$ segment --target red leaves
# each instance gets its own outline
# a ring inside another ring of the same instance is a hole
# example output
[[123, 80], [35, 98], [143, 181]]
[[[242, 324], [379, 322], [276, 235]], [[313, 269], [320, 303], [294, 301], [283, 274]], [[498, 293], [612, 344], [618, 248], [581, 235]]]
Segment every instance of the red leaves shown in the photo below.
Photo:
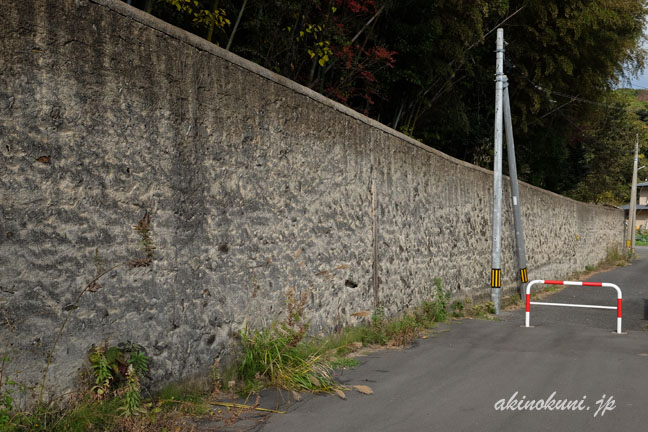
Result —
[[[383, 66], [394, 67], [396, 51], [392, 51], [382, 46], [377, 46], [364, 51], [361, 51], [360, 47], [356, 45], [355, 47], [350, 46], [336, 47], [332, 48], [336, 57], [340, 59], [345, 64], [345, 69], [349, 70], [356, 65], [362, 65], [371, 67], [376, 66], [379, 68]], [[364, 77], [374, 82], [375, 79], [372, 73], [371, 76], [366, 76]], [[364, 56], [365, 60], [360, 58]]]
[[344, 66], [347, 70], [351, 69], [355, 54], [352, 46], [344, 46], [340, 48], [336, 46], [332, 48], [334, 55], [338, 58], [343, 62], [345, 66]]
[[366, 24], [377, 18], [377, 7], [374, 0], [334, 0], [331, 9], [330, 22], [327, 28], [326, 40], [331, 41], [332, 60], [327, 66], [323, 75], [317, 78], [324, 80], [324, 93], [331, 98], [367, 114], [369, 109], [380, 95], [380, 71], [394, 67], [396, 52], [391, 50], [384, 46], [369, 33], [363, 33]]
[[333, 53], [341, 67], [337, 69], [341, 79], [333, 81], [330, 85], [325, 87], [325, 94], [341, 103], [357, 108], [364, 106], [364, 113], [368, 116], [368, 108], [375, 104], [374, 97], [379, 96], [380, 83], [375, 73], [386, 67], [394, 68], [396, 52], [381, 46], [376, 46], [363, 50], [359, 44], [352, 46], [332, 47]]
[[373, 0], [336, 0], [336, 6], [343, 7], [349, 9], [353, 13], [357, 14], [374, 12], [376, 8]]
[[364, 70], [360, 72], [361, 77], [365, 80], [369, 82], [375, 82], [376, 80], [376, 79], [373, 73], [370, 71], [368, 71]]
[[370, 52], [377, 60], [381, 60], [385, 61], [386, 65], [393, 68], [393, 65], [395, 61], [394, 56], [398, 53], [395, 51], [391, 51], [386, 48], [381, 46], [378, 46], [373, 48]]

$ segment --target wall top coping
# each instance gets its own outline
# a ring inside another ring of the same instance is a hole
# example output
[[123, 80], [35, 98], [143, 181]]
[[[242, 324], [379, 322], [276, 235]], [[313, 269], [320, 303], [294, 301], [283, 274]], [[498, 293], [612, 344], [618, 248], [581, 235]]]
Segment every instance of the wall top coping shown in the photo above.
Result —
[[[101, 6], [159, 32], [195, 48], [220, 58], [274, 83], [282, 86], [354, 119], [394, 137], [421, 150], [431, 153], [452, 163], [473, 170], [487, 174], [492, 176], [492, 171], [455, 158], [428, 146], [383, 124], [326, 97], [306, 87], [222, 48], [198, 36], [170, 24], [150, 14], [131, 6], [119, 0], [74, 0], [77, 5], [83, 5], [87, 1]], [[603, 208], [614, 211], [623, 211], [615, 207], [592, 204], [578, 201], [526, 183], [520, 182], [525, 187], [531, 188], [559, 198], [599, 209]]]

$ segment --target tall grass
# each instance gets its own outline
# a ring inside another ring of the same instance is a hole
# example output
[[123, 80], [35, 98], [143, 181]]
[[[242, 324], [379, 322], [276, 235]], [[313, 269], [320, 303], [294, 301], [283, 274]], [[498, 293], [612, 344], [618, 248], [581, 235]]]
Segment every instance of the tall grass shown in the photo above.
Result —
[[383, 307], [376, 307], [368, 324], [346, 328], [335, 334], [323, 339], [308, 337], [307, 333], [308, 325], [303, 324], [303, 313], [291, 314], [291, 318], [285, 322], [273, 324], [270, 328], [250, 330], [246, 329], [239, 333], [242, 354], [236, 376], [241, 384], [243, 392], [257, 391], [266, 386], [273, 386], [300, 391], [328, 392], [338, 387], [332, 376], [331, 357], [343, 356], [356, 349], [358, 345], [407, 345], [417, 338], [421, 330], [429, 328], [447, 319], [450, 293], [442, 288], [440, 279], [435, 279], [436, 290], [434, 298], [425, 302], [419, 307], [399, 317], [388, 318]]
[[265, 386], [274, 386], [286, 389], [325, 392], [333, 390], [337, 385], [332, 377], [330, 364], [318, 353], [309, 352], [312, 348], [303, 342], [302, 335], [286, 326], [276, 324], [269, 328], [258, 330], [244, 330], [239, 333], [243, 354], [240, 364], [237, 370], [239, 379], [243, 384], [243, 391], [256, 391]]

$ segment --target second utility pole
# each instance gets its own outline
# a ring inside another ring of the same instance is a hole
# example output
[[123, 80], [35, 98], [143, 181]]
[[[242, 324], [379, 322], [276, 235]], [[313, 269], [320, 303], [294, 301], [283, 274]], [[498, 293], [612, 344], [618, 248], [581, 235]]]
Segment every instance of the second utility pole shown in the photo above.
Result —
[[635, 236], [636, 214], [636, 191], [637, 187], [638, 165], [638, 134], [637, 134], [635, 147], [633, 167], [631, 198], [628, 219], [628, 236], [626, 242], [626, 246], [630, 248], [631, 255], [635, 253]]
[[504, 75], [504, 97], [503, 101], [504, 111], [504, 122], [505, 126], [508, 161], [510, 182], [511, 184], [512, 204], [514, 219], [514, 225], [518, 262], [520, 273], [521, 284], [519, 288], [519, 292], [520, 298], [524, 298], [528, 276], [523, 227], [521, 212], [521, 202], [519, 192], [516, 163], [511, 111], [510, 105], [508, 79]]

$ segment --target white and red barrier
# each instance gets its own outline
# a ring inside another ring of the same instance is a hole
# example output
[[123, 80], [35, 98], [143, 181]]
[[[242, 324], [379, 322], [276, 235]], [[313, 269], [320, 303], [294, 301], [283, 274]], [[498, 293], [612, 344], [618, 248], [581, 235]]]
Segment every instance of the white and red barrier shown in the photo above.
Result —
[[[526, 328], [530, 326], [530, 305], [558, 306], [603, 309], [617, 309], [617, 333], [621, 335], [622, 321], [622, 293], [620, 288], [616, 285], [611, 283], [591, 282], [560, 281], [550, 280], [533, 280], [527, 284], [526, 291], [526, 303], [525, 324]], [[617, 292], [617, 306], [607, 306], [593, 305], [573, 304], [538, 302], [530, 302], [530, 293], [531, 287], [536, 284], [559, 285], [590, 286], [595, 287], [609, 287], [614, 288]]]

